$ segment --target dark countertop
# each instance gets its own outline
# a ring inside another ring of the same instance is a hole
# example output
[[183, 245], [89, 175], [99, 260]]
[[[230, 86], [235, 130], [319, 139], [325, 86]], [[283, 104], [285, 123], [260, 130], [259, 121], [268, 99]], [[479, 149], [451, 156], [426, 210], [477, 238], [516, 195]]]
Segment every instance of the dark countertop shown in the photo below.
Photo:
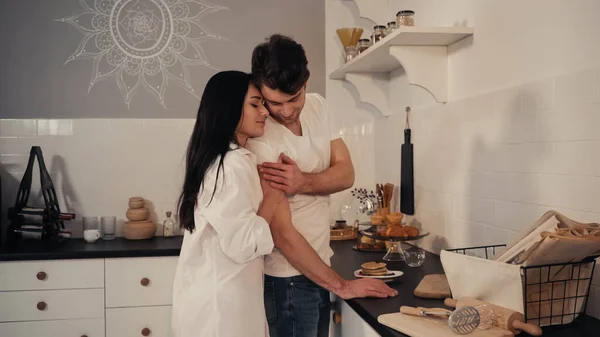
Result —
[[[182, 241], [181, 235], [173, 238], [156, 237], [148, 240], [137, 240], [131, 241], [121, 238], [109, 241], [99, 240], [94, 243], [87, 243], [82, 239], [71, 239], [63, 244], [52, 249], [45, 248], [38, 242], [30, 242], [20, 245], [17, 250], [0, 252], [0, 261], [13, 261], [69, 259], [136, 257], [169, 256], [178, 256]], [[404, 271], [404, 275], [398, 279], [387, 284], [400, 292], [397, 297], [386, 299], [355, 299], [346, 301], [375, 331], [383, 337], [397, 337], [405, 335], [378, 323], [376, 318], [382, 314], [398, 312], [401, 305], [431, 307], [443, 307], [443, 300], [424, 299], [413, 296], [413, 291], [424, 275], [444, 272], [438, 255], [427, 253], [425, 262], [422, 266], [415, 268], [408, 267], [404, 262], [396, 262], [388, 263], [388, 269]], [[383, 253], [373, 253], [359, 252], [352, 249], [356, 241], [332, 241], [331, 246], [335, 254], [332, 258], [332, 267], [346, 279], [354, 279], [354, 270], [359, 269], [363, 262], [381, 260]], [[596, 336], [600, 330], [600, 320], [587, 316], [579, 318], [571, 327], [544, 327], [544, 337], [571, 337]], [[518, 336], [528, 336], [524, 333]]]
[[121, 237], [107, 241], [100, 239], [93, 243], [88, 243], [82, 239], [74, 238], [67, 241], [53, 248], [46, 248], [38, 241], [22, 242], [17, 249], [8, 251], [6, 248], [0, 252], [0, 261], [50, 260], [53, 259], [76, 259], [99, 258], [138, 257], [167, 256], [178, 256], [183, 238], [182, 236], [176, 236], [171, 238], [156, 237], [146, 240], [127, 240]]
[[[439, 256], [427, 252], [425, 263], [419, 267], [411, 268], [403, 262], [386, 262], [389, 270], [399, 270], [405, 273], [396, 280], [387, 284], [399, 292], [397, 297], [385, 299], [354, 299], [345, 301], [382, 337], [400, 337], [405, 335], [378, 323], [377, 316], [384, 314], [398, 312], [401, 306], [444, 307], [443, 300], [418, 298], [413, 295], [413, 291], [425, 275], [429, 274], [444, 273]], [[332, 259], [332, 267], [346, 279], [353, 279], [355, 270], [360, 268], [361, 263], [371, 261], [381, 261], [384, 253], [360, 252], [353, 250], [352, 246], [356, 245], [356, 241], [332, 241], [331, 246], [335, 253]], [[600, 329], [600, 321], [590, 316], [578, 317], [571, 327], [543, 327], [543, 337], [571, 337], [598, 336]], [[526, 333], [522, 333], [518, 336], [530, 336]]]

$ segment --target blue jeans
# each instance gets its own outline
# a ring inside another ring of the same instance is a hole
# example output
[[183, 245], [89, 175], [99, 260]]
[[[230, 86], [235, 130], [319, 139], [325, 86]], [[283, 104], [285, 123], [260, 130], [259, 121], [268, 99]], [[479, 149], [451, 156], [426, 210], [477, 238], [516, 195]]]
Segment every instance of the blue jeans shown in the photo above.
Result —
[[281, 278], [265, 275], [265, 292], [264, 297], [266, 314], [270, 332], [270, 337], [325, 337], [329, 336], [330, 306], [329, 292], [316, 284], [304, 276], [297, 276], [286, 278]]

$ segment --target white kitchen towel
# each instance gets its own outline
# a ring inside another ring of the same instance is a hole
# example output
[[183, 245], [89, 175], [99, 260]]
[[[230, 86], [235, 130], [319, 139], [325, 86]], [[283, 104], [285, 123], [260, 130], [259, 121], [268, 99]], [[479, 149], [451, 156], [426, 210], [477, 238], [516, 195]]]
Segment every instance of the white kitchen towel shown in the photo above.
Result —
[[472, 297], [516, 311], [523, 313], [523, 294], [521, 272], [520, 266], [442, 250], [440, 256], [443, 268], [448, 280], [452, 295], [456, 299], [466, 297]]

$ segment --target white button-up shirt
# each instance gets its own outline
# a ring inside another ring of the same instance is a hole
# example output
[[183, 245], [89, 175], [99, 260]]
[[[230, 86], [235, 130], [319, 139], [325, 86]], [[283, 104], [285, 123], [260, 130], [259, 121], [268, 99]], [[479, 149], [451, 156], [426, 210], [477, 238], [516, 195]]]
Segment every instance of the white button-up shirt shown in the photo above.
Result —
[[[325, 100], [321, 95], [308, 93], [306, 97], [305, 104], [300, 115], [300, 121], [302, 128], [302, 136], [296, 136], [285, 126], [280, 124], [269, 117], [266, 121], [265, 132], [262, 137], [249, 139], [247, 145], [248, 149], [257, 156], [258, 163], [269, 162], [276, 162], [280, 153], [284, 153], [294, 160], [302, 172], [311, 173], [321, 173], [330, 167], [331, 148], [330, 144], [332, 140], [340, 138], [333, 114], [328, 108]], [[326, 264], [330, 266], [330, 258], [333, 254], [330, 245], [330, 196], [299, 194], [288, 198], [292, 215], [292, 223]], [[277, 277], [289, 277], [301, 274], [287, 260], [277, 247], [265, 260], [265, 274]]]
[[269, 254], [274, 246], [268, 223], [256, 214], [263, 197], [254, 155], [246, 149], [231, 145], [233, 150], [227, 153], [224, 162], [224, 170], [219, 173], [216, 192], [210, 203], [217, 173], [218, 159], [208, 171], [198, 197], [198, 203], [194, 213], [195, 229], [192, 234], [186, 229], [173, 286], [172, 327], [174, 337], [261, 337], [268, 336], [263, 297], [263, 279], [264, 255]]

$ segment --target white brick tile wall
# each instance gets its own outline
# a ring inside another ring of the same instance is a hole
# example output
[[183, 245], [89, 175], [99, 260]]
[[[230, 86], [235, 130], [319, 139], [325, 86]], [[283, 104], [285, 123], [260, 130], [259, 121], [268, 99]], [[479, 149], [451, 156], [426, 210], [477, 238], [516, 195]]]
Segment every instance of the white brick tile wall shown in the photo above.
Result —
[[514, 231], [520, 232], [525, 228], [536, 221], [544, 212], [542, 206], [537, 205], [502, 201], [496, 201], [495, 208], [494, 227], [503, 228]]
[[591, 285], [590, 292], [586, 309], [588, 314], [597, 318], [600, 317], [600, 286], [595, 286]]
[[[424, 189], [417, 207], [417, 215], [425, 227], [435, 234], [444, 236], [450, 247], [504, 243], [508, 243], [547, 211], [553, 209], [579, 222], [600, 222], [600, 69], [594, 69], [526, 83], [475, 97], [467, 98], [426, 109], [421, 116], [419, 109], [412, 115], [420, 117], [412, 132], [421, 136], [415, 146], [416, 185]], [[588, 308], [590, 313], [600, 317], [600, 268], [596, 274]], [[379, 134], [379, 139], [388, 139], [389, 129]], [[453, 202], [450, 210], [447, 201], [450, 197]], [[388, 150], [395, 151], [388, 143]]]
[[557, 110], [569, 111], [575, 107], [585, 105], [591, 103], [593, 98], [594, 71], [584, 71], [570, 74], [569, 74], [555, 78], [554, 87], [554, 103]]
[[598, 271], [598, 268], [600, 268], [600, 264], [597, 259], [596, 261], [595, 272], [593, 276], [592, 284], [598, 287], [600, 287], [600, 271]]
[[527, 113], [551, 110], [553, 107], [553, 86], [554, 84], [552, 79], [548, 79], [524, 85], [521, 88], [521, 107], [522, 111]]
[[551, 144], [551, 150], [545, 157], [544, 165], [539, 172], [551, 174], [572, 175], [582, 175], [589, 176], [596, 175], [599, 170], [600, 163], [597, 154], [600, 154], [600, 141], [574, 141], [572, 142], [558, 142]]
[[[185, 150], [195, 120], [165, 119], [78, 119], [74, 120], [0, 120], [0, 130], [2, 139], [0, 143], [0, 158], [3, 187], [3, 203], [8, 204], [13, 202], [28, 159], [31, 146], [38, 145], [42, 148], [46, 165], [52, 176], [62, 210], [76, 212], [78, 216], [117, 215], [120, 224], [124, 221], [128, 198], [135, 195], [144, 196], [153, 206], [153, 220], [162, 223], [167, 209], [176, 212], [175, 205], [180, 190]], [[36, 164], [32, 187], [31, 201], [39, 200], [39, 176]]]
[[598, 103], [600, 103], [600, 68], [594, 71], [594, 79], [593, 98], [593, 102]]
[[542, 130], [539, 126], [537, 113], [522, 113], [518, 111], [514, 111], [509, 115], [505, 115], [501, 128], [503, 136], [500, 140], [506, 144], [514, 144], [528, 142], [535, 142], [540, 140]]
[[538, 114], [539, 122], [539, 141], [549, 142], [554, 141], [579, 141], [600, 139], [600, 133], [597, 131], [600, 124], [600, 104], [590, 104], [576, 108], [573, 108], [545, 113]]
[[458, 219], [484, 224], [492, 224], [494, 219], [495, 207], [494, 200], [490, 199], [472, 198], [458, 196], [454, 198], [454, 212], [453, 216]]
[[508, 230], [492, 226], [484, 226], [484, 237], [483, 244], [486, 245], [509, 244], [509, 238], [511, 234]]

